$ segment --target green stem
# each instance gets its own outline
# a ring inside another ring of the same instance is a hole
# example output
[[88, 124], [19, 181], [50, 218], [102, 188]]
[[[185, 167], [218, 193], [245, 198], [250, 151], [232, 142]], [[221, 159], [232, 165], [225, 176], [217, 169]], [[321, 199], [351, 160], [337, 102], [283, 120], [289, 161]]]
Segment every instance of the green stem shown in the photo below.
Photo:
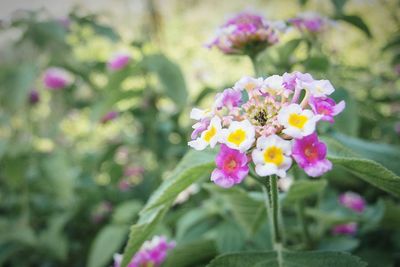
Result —
[[251, 61], [253, 67], [254, 73], [254, 74], [257, 78], [260, 74], [260, 73], [258, 65], [257, 58], [258, 54], [251, 54], [253, 55], [249, 55], [249, 57]]
[[278, 194], [278, 187], [277, 183], [278, 179], [275, 175], [272, 175], [270, 179], [271, 183], [271, 203], [272, 215], [272, 219], [274, 230], [274, 244], [281, 244], [283, 240], [281, 231], [280, 226], [280, 210]]

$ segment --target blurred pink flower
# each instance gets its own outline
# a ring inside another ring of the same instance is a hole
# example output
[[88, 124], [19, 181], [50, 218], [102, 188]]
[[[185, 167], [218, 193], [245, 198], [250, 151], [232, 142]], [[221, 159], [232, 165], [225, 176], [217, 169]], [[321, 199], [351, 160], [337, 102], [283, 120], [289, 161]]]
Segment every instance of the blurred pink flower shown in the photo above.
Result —
[[366, 203], [365, 202], [364, 198], [359, 195], [359, 194], [352, 192], [348, 192], [341, 194], [339, 197], [339, 203], [344, 206], [356, 212], [361, 213], [365, 210]]
[[111, 111], [109, 112], [102, 117], [100, 121], [102, 122], [100, 123], [104, 123], [103, 124], [113, 120], [118, 117], [118, 112], [116, 111]]
[[36, 89], [32, 89], [29, 93], [29, 95], [28, 100], [31, 105], [33, 105], [39, 102], [40, 101], [40, 97], [39, 93]]
[[[159, 267], [165, 260], [167, 256], [167, 252], [175, 247], [175, 241], [167, 242], [166, 237], [162, 236], [154, 236], [151, 241], [146, 241], [135, 255], [127, 266], [130, 267]], [[114, 257], [114, 267], [120, 267], [122, 260], [122, 255], [116, 254]]]
[[330, 22], [327, 18], [324, 17], [319, 14], [311, 12], [306, 12], [308, 13], [304, 13], [300, 14], [296, 17], [288, 20], [288, 22], [301, 31], [307, 31], [313, 33], [315, 33], [323, 31]]
[[332, 234], [337, 235], [354, 235], [357, 233], [358, 227], [357, 223], [353, 222], [349, 222], [351, 223], [348, 223], [337, 225], [332, 228]]
[[237, 90], [229, 88], [225, 89], [222, 93], [218, 93], [215, 98], [215, 105], [217, 109], [222, 109], [223, 107], [227, 107], [228, 109], [232, 109], [233, 107], [237, 107], [239, 106], [241, 102], [242, 94], [240, 90]]
[[44, 85], [49, 89], [56, 90], [62, 89], [72, 84], [73, 78], [70, 73], [65, 70], [61, 68], [56, 67], [52, 67], [48, 69], [47, 69], [44, 74], [43, 81]]
[[111, 57], [107, 63], [107, 66], [109, 70], [115, 71], [123, 69], [126, 65], [127, 66], [131, 59], [131, 57], [129, 54], [125, 53], [119, 53], [117, 54], [116, 54], [112, 57]]
[[96, 207], [92, 213], [92, 214], [91, 218], [93, 222], [97, 224], [102, 222], [113, 209], [113, 208], [112, 204], [108, 201], [103, 201]]
[[216, 47], [225, 54], [241, 54], [256, 53], [261, 51], [270, 45], [272, 45], [278, 42], [278, 35], [273, 23], [267, 21], [262, 17], [258, 15], [250, 13], [240, 13], [228, 21], [218, 30], [216, 38], [211, 43], [206, 46], [211, 47]]

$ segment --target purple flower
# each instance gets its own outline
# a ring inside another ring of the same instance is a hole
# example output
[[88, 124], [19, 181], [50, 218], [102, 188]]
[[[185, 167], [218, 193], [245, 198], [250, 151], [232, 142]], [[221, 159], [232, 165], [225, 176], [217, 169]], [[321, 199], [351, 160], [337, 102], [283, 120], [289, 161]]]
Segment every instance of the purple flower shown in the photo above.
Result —
[[310, 83], [314, 81], [313, 77], [310, 74], [306, 73], [305, 74], [297, 71], [290, 73], [284, 73], [282, 77], [283, 79], [283, 85], [286, 90], [290, 92], [290, 91], [294, 91], [294, 94], [292, 98], [292, 103], [296, 103], [300, 97], [301, 91], [303, 88], [303, 83]]
[[227, 188], [231, 187], [236, 184], [241, 183], [248, 173], [249, 172], [248, 161], [246, 154], [234, 149], [232, 149], [222, 143], [221, 149], [215, 160], [217, 167], [211, 174], [211, 180], [216, 184], [222, 187]]
[[191, 135], [191, 139], [193, 139], [193, 140], [197, 138], [197, 136], [207, 129], [210, 123], [210, 119], [208, 118], [204, 118], [199, 121], [200, 122], [195, 123], [192, 127], [194, 129]]
[[111, 111], [109, 112], [102, 117], [100, 121], [102, 122], [100, 123], [104, 123], [103, 124], [115, 119], [116, 118], [118, 117], [118, 112], [114, 111]]
[[364, 198], [359, 195], [359, 194], [352, 192], [348, 192], [341, 194], [339, 197], [339, 203], [344, 206], [356, 212], [361, 213], [364, 211], [366, 204]]
[[332, 168], [332, 164], [327, 158], [326, 160], [327, 148], [323, 142], [319, 142], [317, 134], [315, 132], [310, 135], [304, 137], [300, 139], [295, 139], [293, 145], [292, 151], [292, 155], [295, 160], [298, 164], [309, 176], [314, 177], [320, 176]]
[[322, 115], [324, 116], [320, 119], [331, 123], [335, 122], [333, 117], [335, 116], [344, 110], [345, 106], [345, 102], [343, 100], [341, 101], [337, 104], [336, 103], [332, 98], [326, 97], [310, 97], [309, 103], [312, 109], [316, 114]]
[[328, 22], [327, 18], [322, 17], [318, 14], [312, 13], [303, 13], [305, 14], [300, 14], [298, 17], [291, 19], [288, 20], [288, 22], [301, 31], [308, 31], [313, 33], [320, 32], [324, 29]]
[[32, 89], [29, 94], [28, 100], [31, 105], [33, 105], [39, 102], [40, 98], [39, 92], [35, 89]]
[[[130, 267], [145, 267], [149, 266], [154, 267], [159, 267], [165, 260], [167, 256], [167, 252], [175, 247], [175, 242], [168, 242], [164, 236], [154, 236], [152, 240], [145, 242], [140, 249], [134, 256], [131, 261], [127, 266]], [[116, 254], [114, 257], [114, 267], [120, 267], [122, 260], [122, 255]]]
[[228, 107], [226, 108], [231, 109], [240, 105], [242, 96], [241, 92], [242, 91], [229, 88], [225, 89], [222, 93], [218, 93], [215, 98], [215, 106], [217, 109], [221, 109], [224, 107]]
[[332, 234], [337, 235], [354, 235], [357, 233], [358, 227], [357, 223], [353, 222], [349, 222], [351, 223], [348, 223], [337, 225], [332, 228]]
[[207, 47], [212, 47], [214, 46], [224, 53], [229, 54], [246, 54], [249, 47], [251, 47], [253, 51], [258, 52], [264, 49], [269, 45], [272, 45], [278, 42], [278, 35], [273, 24], [264, 20], [264, 18], [258, 15], [249, 13], [240, 13], [228, 21], [221, 27], [217, 33], [217, 37]]
[[130, 55], [125, 53], [120, 53], [115, 55], [107, 62], [107, 66], [109, 70], [115, 71], [123, 69], [126, 65], [127, 66], [131, 59]]
[[73, 79], [70, 73], [65, 70], [61, 68], [56, 67], [52, 67], [48, 69], [47, 69], [44, 74], [43, 81], [44, 85], [49, 89], [56, 90], [62, 89], [68, 86], [72, 83], [72, 79]]

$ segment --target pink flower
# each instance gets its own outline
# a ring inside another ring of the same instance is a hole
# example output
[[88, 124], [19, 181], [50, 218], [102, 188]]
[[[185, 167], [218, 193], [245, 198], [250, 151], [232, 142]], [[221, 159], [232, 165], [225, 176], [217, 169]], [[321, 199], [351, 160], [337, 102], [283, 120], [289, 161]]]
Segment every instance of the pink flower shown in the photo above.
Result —
[[358, 227], [357, 223], [353, 222], [351, 222], [349, 223], [337, 225], [332, 228], [332, 234], [337, 235], [354, 235], [357, 233]]
[[29, 102], [29, 104], [33, 105], [39, 102], [40, 98], [39, 92], [37, 90], [33, 89], [32, 89], [29, 94], [28, 100]]
[[110, 111], [101, 118], [101, 123], [103, 123], [103, 124], [113, 120], [118, 117], [118, 112], [114, 111]]
[[237, 107], [240, 105], [242, 96], [241, 91], [233, 89], [227, 88], [229, 89], [225, 89], [222, 93], [218, 93], [215, 98], [215, 107], [218, 109], [222, 109], [223, 107], [227, 107], [228, 109], [232, 109], [233, 107]]
[[56, 90], [62, 89], [72, 84], [72, 79], [73, 79], [70, 73], [69, 73], [65, 70], [61, 68], [54, 67], [50, 67], [52, 68], [47, 69], [44, 74], [43, 81], [44, 85], [49, 89]]
[[297, 71], [290, 73], [284, 73], [282, 77], [283, 79], [283, 85], [286, 90], [290, 92], [290, 91], [294, 91], [294, 94], [292, 98], [292, 103], [296, 103], [300, 97], [301, 91], [303, 88], [303, 84], [310, 83], [314, 81], [313, 77], [310, 74], [306, 73], [305, 74]]
[[265, 20], [261, 16], [249, 13], [241, 13], [226, 22], [219, 30], [215, 39], [207, 46], [212, 47], [214, 46], [224, 53], [229, 54], [246, 54], [251, 50], [256, 53], [261, 51], [270, 45], [272, 45], [278, 42], [278, 34], [273, 24]]
[[[155, 267], [159, 267], [165, 260], [167, 256], [167, 252], [175, 247], [175, 242], [168, 242], [164, 236], [154, 236], [152, 240], [145, 242], [140, 249], [134, 256], [131, 261], [127, 266], [130, 267], [149, 267], [147, 266]], [[114, 257], [114, 267], [120, 267], [122, 260], [122, 255], [116, 254]]]
[[337, 104], [336, 103], [332, 98], [326, 97], [310, 97], [309, 103], [312, 109], [316, 114], [322, 115], [324, 116], [320, 119], [331, 123], [335, 122], [333, 117], [337, 115], [344, 110], [345, 106], [345, 102], [343, 100], [341, 101]]
[[288, 22], [301, 31], [308, 31], [312, 33], [320, 32], [324, 29], [328, 22], [327, 18], [322, 17], [318, 14], [314, 13], [303, 13], [305, 14], [300, 14], [298, 17], [291, 19], [288, 20]]
[[317, 134], [315, 132], [310, 135], [304, 137], [300, 139], [295, 139], [293, 145], [292, 151], [292, 155], [295, 160], [298, 164], [309, 176], [314, 177], [320, 176], [332, 168], [332, 163], [326, 158], [327, 148], [325, 144], [321, 142], [319, 142]]
[[125, 53], [120, 53], [115, 55], [107, 62], [107, 66], [109, 70], [115, 71], [123, 69], [130, 61], [131, 59], [130, 55]]
[[230, 148], [222, 143], [221, 148], [219, 153], [216, 158], [216, 162], [217, 168], [212, 172], [211, 176], [211, 180], [218, 185], [222, 187], [227, 188], [231, 187], [236, 184], [241, 183], [247, 175], [249, 171], [248, 165], [248, 159], [245, 153], [241, 153], [240, 151]]
[[365, 201], [359, 194], [352, 192], [348, 192], [341, 194], [339, 197], [339, 203], [344, 206], [356, 212], [361, 213], [364, 211], [365, 207]]

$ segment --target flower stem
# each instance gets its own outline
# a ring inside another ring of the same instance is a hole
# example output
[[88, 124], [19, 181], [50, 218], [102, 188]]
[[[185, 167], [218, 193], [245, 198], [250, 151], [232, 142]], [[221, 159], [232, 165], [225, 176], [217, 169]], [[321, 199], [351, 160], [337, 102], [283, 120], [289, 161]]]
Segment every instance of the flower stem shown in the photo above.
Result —
[[278, 179], [275, 175], [272, 175], [270, 179], [271, 183], [271, 198], [272, 218], [274, 230], [274, 244], [278, 244], [282, 243], [282, 235], [280, 227], [280, 209], [278, 195], [278, 187], [277, 183]]
[[257, 78], [260, 74], [260, 72], [258, 66], [257, 58], [258, 54], [256, 53], [254, 54], [250, 54], [249, 57], [251, 61], [253, 67], [254, 73], [254, 74]]
[[270, 229], [272, 240], [273, 245], [275, 250], [279, 250], [282, 248], [283, 238], [281, 231], [281, 219], [279, 201], [278, 196], [278, 192], [277, 177], [275, 175], [271, 176], [270, 175], [269, 184], [266, 180], [263, 187], [263, 190], [265, 199], [265, 203], [269, 220]]

